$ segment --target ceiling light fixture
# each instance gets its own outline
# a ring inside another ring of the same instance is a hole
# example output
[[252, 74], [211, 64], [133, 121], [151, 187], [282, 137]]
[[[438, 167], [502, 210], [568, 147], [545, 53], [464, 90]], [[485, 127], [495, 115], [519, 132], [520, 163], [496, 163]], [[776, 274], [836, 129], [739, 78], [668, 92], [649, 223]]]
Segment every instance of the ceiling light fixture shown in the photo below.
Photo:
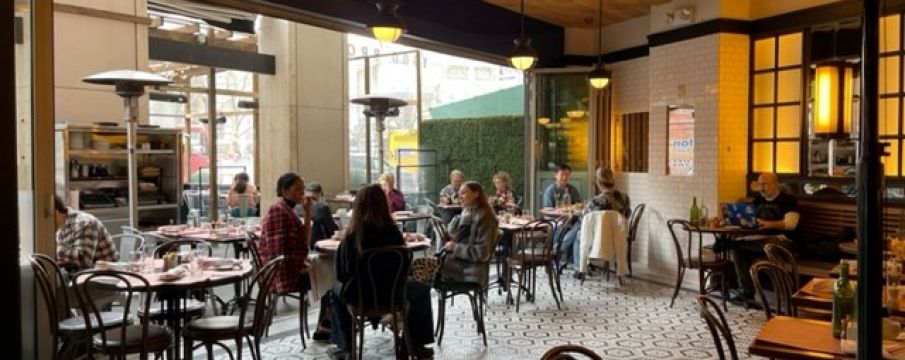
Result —
[[527, 71], [534, 67], [538, 59], [537, 53], [531, 46], [531, 39], [525, 36], [524, 26], [525, 16], [525, 0], [521, 0], [520, 25], [520, 36], [514, 40], [515, 46], [509, 58], [511, 65], [518, 70]]
[[366, 25], [370, 28], [373, 35], [378, 41], [385, 43], [391, 43], [398, 40], [406, 30], [406, 25], [397, 13], [400, 3], [395, 0], [380, 0], [375, 3], [378, 9], [378, 15]]
[[602, 60], [602, 50], [603, 6], [603, 0], [599, 0], [598, 28], [597, 47], [597, 61], [593, 69], [588, 74], [588, 80], [591, 86], [596, 89], [602, 89], [607, 86], [610, 81], [610, 73], [604, 67]]

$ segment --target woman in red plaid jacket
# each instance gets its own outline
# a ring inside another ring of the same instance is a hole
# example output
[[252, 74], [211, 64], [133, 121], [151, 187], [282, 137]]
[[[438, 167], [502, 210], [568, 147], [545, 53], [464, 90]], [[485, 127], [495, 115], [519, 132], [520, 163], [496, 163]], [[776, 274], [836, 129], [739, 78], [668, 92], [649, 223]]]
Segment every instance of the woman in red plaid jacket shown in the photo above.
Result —
[[[259, 251], [261, 263], [266, 263], [270, 260], [281, 255], [286, 256], [283, 265], [277, 268], [272, 287], [273, 291], [280, 293], [306, 291], [310, 289], [310, 280], [307, 275], [300, 276], [301, 272], [307, 269], [307, 258], [309, 245], [312, 204], [311, 199], [304, 196], [305, 181], [297, 174], [293, 173], [286, 173], [279, 178], [277, 184], [277, 192], [280, 196], [270, 208], [262, 221], [262, 231], [259, 244]], [[303, 222], [294, 209], [297, 204], [303, 205], [305, 217]]]

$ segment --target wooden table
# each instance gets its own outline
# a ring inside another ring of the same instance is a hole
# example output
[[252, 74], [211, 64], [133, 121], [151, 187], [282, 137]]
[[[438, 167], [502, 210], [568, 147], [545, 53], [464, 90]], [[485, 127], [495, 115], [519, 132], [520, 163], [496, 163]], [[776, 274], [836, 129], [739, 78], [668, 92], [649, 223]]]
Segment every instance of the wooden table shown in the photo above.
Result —
[[775, 316], [766, 323], [750, 345], [748, 351], [752, 355], [781, 359], [798, 360], [825, 359], [854, 359], [854, 354], [844, 354], [840, 346], [840, 341], [832, 336], [832, 326], [830, 322], [813, 320], [782, 316]]
[[[182, 305], [183, 300], [190, 291], [224, 285], [238, 283], [247, 278], [253, 273], [253, 267], [250, 260], [236, 260], [236, 267], [222, 271], [218, 270], [203, 270], [195, 274], [188, 273], [180, 278], [173, 280], [161, 280], [161, 273], [142, 274], [148, 282], [147, 288], [143, 283], [135, 283], [131, 284], [137, 291], [148, 292], [156, 292], [161, 300], [165, 302], [164, 308], [167, 325], [173, 332], [174, 346], [169, 350], [168, 359], [180, 359], [180, 354], [179, 350], [181, 338]], [[163, 264], [163, 259], [155, 259], [155, 268], [161, 268]], [[187, 348], [184, 355], [186, 359], [191, 359], [192, 349]], [[124, 287], [121, 282], [108, 284], [114, 288]]]
[[[804, 307], [829, 311], [832, 311], [832, 284], [837, 280], [832, 278], [814, 278], [800, 288], [792, 297], [793, 304], [798, 307]], [[898, 308], [894, 310], [889, 310], [887, 314], [895, 316], [905, 316], [905, 299], [900, 295], [898, 299]], [[884, 285], [882, 301], [884, 308], [887, 302], [886, 289]], [[854, 287], [857, 282], [854, 280], [850, 280]]]
[[552, 218], [556, 219], [576, 214], [580, 211], [570, 208], [572, 207], [563, 208], [559, 208], [545, 207], [547, 208], [542, 208], [538, 210], [539, 214], [547, 218]]
[[854, 241], [847, 241], [843, 242], [839, 242], [838, 246], [841, 252], [851, 255], [857, 255], [858, 251], [857, 247], [857, 243]]
[[393, 212], [392, 216], [395, 222], [403, 222], [422, 220], [428, 219], [432, 217], [432, 214], [415, 213], [408, 211], [396, 211], [398, 212]]

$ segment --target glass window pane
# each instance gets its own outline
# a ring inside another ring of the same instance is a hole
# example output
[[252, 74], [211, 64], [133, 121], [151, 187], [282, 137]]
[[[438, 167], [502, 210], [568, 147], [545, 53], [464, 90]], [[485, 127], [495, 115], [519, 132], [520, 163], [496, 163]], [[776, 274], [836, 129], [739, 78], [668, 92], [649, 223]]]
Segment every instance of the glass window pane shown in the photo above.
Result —
[[770, 72], [770, 73], [757, 74], [754, 78], [754, 103], [757, 104], [774, 103], [774, 73]]
[[777, 152], [776, 157], [776, 173], [798, 173], [799, 171], [800, 149], [798, 140], [793, 142], [778, 142], [776, 149]]
[[775, 67], [775, 38], [772, 37], [758, 40], [754, 43], [754, 68], [755, 70], [772, 68]]
[[879, 100], [878, 115], [879, 120], [878, 123], [878, 129], [879, 135], [899, 135], [899, 126], [900, 122], [898, 112], [899, 100], [896, 98], [885, 98]]
[[773, 172], [773, 142], [758, 142], [753, 144], [752, 169], [755, 172]]
[[895, 93], [899, 92], [899, 68], [900, 56], [889, 56], [879, 58], [879, 90], [880, 94], [891, 93]]
[[881, 52], [896, 51], [900, 49], [900, 15], [893, 15], [891, 16], [881, 17], [880, 22], [880, 42], [879, 46]]
[[800, 112], [800, 106], [796, 105], [792, 105], [788, 106], [782, 106], [777, 108], [777, 138], [799, 138], [800, 136], [801, 123]]
[[784, 35], [779, 37], [779, 47], [778, 66], [785, 66], [801, 64], [802, 48], [802, 33], [795, 33], [793, 34]]
[[774, 132], [773, 126], [774, 122], [773, 116], [774, 110], [771, 106], [766, 108], [758, 108], [754, 109], [754, 121], [753, 138], [758, 139], [768, 139], [773, 137]]
[[778, 72], [777, 102], [782, 102], [797, 101], [800, 99], [801, 87], [801, 72], [798, 68], [793, 70], [789, 70]]
[[884, 174], [888, 176], [900, 176], [899, 171], [896, 165], [899, 164], [898, 146], [899, 142], [898, 140], [888, 140], [886, 141], [881, 141], [881, 143], [889, 144], [887, 151], [891, 154], [888, 156], [882, 157], [881, 161], [884, 165]]

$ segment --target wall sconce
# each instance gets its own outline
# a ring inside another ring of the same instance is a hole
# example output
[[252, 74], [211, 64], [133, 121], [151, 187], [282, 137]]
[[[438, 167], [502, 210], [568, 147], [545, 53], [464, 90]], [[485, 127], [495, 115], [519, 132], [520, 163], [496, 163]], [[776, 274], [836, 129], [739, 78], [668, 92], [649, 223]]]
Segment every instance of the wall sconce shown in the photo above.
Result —
[[550, 123], [551, 121], [552, 120], [548, 117], [541, 117], [537, 119], [538, 124], [542, 125], [546, 125]]
[[817, 65], [815, 70], [814, 103], [813, 117], [815, 135], [822, 137], [835, 138], [846, 137], [851, 133], [852, 121], [853, 76], [854, 68], [848, 64], [843, 62], [835, 62]]

